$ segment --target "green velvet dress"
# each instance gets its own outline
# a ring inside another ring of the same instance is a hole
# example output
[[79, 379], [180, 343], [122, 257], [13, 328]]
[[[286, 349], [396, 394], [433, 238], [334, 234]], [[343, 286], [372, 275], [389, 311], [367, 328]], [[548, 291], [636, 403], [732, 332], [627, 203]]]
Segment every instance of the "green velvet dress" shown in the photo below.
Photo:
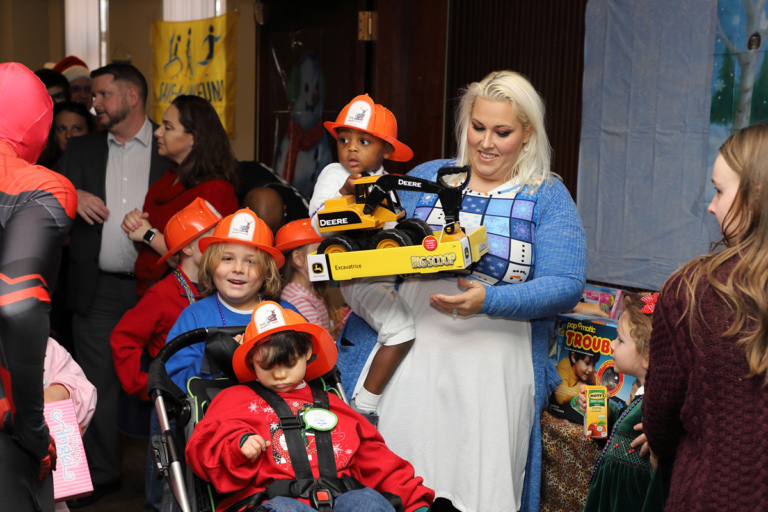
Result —
[[664, 491], [659, 472], [654, 474], [651, 469], [649, 457], [639, 457], [640, 447], [632, 450], [631, 443], [640, 434], [633, 429], [635, 425], [642, 422], [642, 413], [641, 408], [642, 396], [634, 399], [622, 412], [616, 422], [617, 410], [612, 404], [609, 416], [609, 425], [615, 421], [615, 426], [597, 463], [592, 477], [585, 507], [585, 512], [657, 512], [664, 510]]

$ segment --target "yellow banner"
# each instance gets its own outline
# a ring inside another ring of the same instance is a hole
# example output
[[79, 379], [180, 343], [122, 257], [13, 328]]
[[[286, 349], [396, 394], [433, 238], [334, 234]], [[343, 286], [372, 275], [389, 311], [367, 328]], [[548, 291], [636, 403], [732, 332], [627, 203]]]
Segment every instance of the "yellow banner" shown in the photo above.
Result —
[[235, 81], [236, 75], [236, 30], [237, 12], [233, 11], [219, 17], [185, 22], [167, 22], [155, 20], [152, 27], [153, 53], [152, 117], [155, 122], [160, 123], [164, 112], [176, 96], [184, 94], [204, 97], [214, 106], [229, 137], [234, 138]]

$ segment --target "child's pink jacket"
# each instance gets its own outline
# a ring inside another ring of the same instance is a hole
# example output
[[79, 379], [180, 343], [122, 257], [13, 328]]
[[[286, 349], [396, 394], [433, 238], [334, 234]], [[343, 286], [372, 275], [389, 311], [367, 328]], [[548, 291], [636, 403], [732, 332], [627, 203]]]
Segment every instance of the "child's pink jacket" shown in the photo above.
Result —
[[44, 387], [47, 388], [54, 384], [60, 384], [67, 388], [70, 394], [70, 398], [73, 402], [75, 411], [82, 433], [84, 433], [95, 411], [97, 399], [96, 389], [87, 379], [83, 371], [70, 355], [68, 351], [55, 340], [49, 337], [46, 349], [44, 368]]

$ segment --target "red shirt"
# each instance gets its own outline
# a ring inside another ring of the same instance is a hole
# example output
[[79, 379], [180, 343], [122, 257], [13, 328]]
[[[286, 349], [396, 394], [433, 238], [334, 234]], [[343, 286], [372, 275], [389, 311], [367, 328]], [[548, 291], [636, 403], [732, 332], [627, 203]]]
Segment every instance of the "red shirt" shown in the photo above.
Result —
[[[125, 391], [144, 400], [148, 400], [147, 381], [148, 374], [140, 369], [141, 357], [146, 348], [153, 359], [165, 344], [167, 335], [183, 309], [190, 304], [186, 291], [178, 281], [174, 273], [167, 276], [149, 289], [133, 309], [126, 312], [112, 332], [110, 340], [115, 368], [119, 379]], [[200, 298], [196, 285], [180, 270], [196, 300]]]

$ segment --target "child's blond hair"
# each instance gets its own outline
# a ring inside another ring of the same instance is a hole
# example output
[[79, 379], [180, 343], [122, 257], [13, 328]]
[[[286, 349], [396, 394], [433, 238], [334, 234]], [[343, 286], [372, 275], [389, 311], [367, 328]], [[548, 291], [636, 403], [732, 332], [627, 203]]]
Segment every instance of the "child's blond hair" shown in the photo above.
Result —
[[[263, 284], [259, 291], [260, 297], [264, 300], [279, 301], [281, 290], [280, 274], [277, 265], [271, 256], [264, 251], [257, 249], [255, 261], [256, 271], [263, 280]], [[202, 295], [208, 296], [216, 292], [213, 276], [223, 257], [226, 243], [237, 243], [235, 242], [218, 242], [210, 245], [203, 254], [198, 274], [199, 278], [198, 289]]]

